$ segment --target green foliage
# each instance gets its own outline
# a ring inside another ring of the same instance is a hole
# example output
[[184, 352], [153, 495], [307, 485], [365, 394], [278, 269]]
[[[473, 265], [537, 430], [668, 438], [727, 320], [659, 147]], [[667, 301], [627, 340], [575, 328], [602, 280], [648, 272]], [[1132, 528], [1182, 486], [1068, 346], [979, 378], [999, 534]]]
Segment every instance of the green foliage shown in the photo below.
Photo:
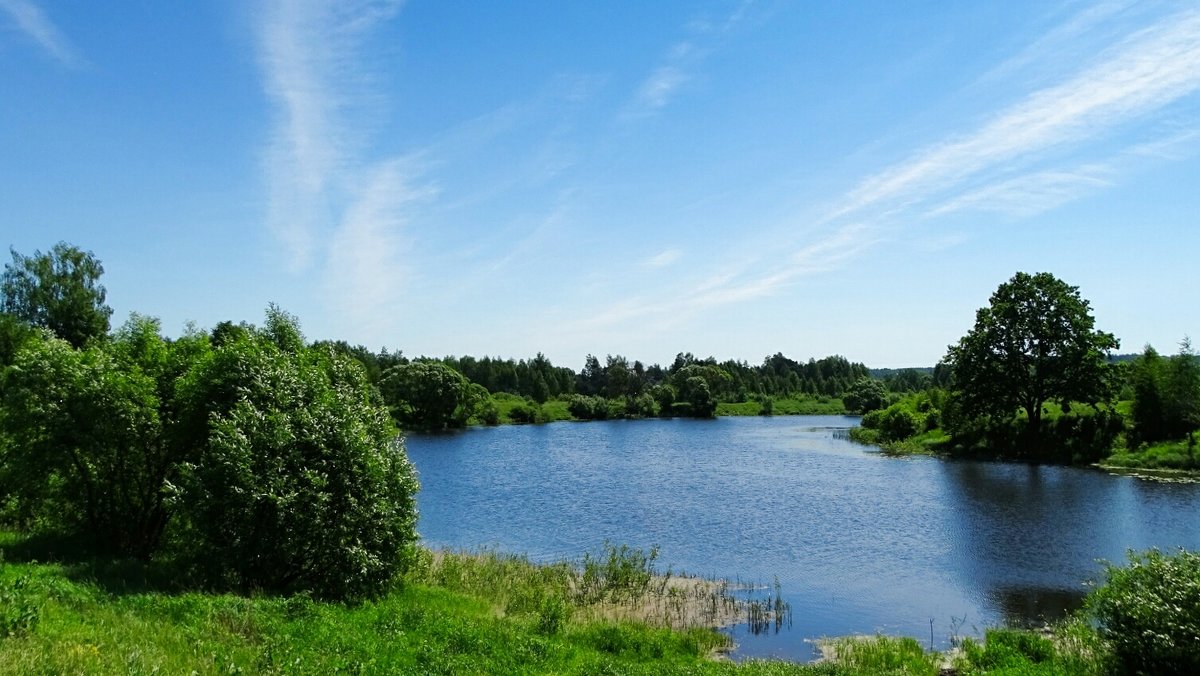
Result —
[[28, 341], [16, 355], [12, 367], [4, 371], [0, 426], [11, 440], [4, 452], [0, 479], [20, 503], [16, 511], [21, 522], [40, 521], [48, 527], [89, 534], [99, 546], [137, 556], [148, 556], [157, 546], [169, 514], [164, 500], [175, 469], [188, 450], [175, 443], [172, 424], [172, 384], [177, 371], [186, 366], [189, 351], [203, 348], [187, 337], [171, 345], [158, 335], [158, 321], [135, 316], [107, 343], [93, 343], [81, 351], [48, 334]]
[[1130, 366], [1129, 379], [1132, 389], [1130, 442], [1132, 446], [1172, 439], [1180, 439], [1200, 428], [1200, 360], [1193, 350], [1189, 338], [1181, 342], [1179, 355], [1164, 360], [1150, 345]]
[[853, 637], [829, 641], [822, 644], [822, 652], [833, 655], [833, 662], [840, 668], [834, 673], [920, 676], [924, 675], [935, 676], [939, 673], [938, 655], [925, 652], [917, 641], [911, 638], [874, 637]]
[[40, 604], [36, 595], [31, 588], [32, 577], [27, 573], [11, 579], [0, 579], [0, 639], [12, 636], [20, 636], [34, 631], [40, 619]]
[[6, 265], [0, 280], [0, 311], [9, 314], [30, 325], [47, 329], [77, 349], [92, 340], [101, 339], [107, 334], [112, 310], [105, 303], [105, 288], [97, 282], [103, 271], [102, 263], [90, 252], [85, 252], [64, 242], [59, 242], [46, 254], [36, 250], [32, 256], [26, 257], [11, 249], [12, 263]]
[[658, 547], [652, 547], [648, 552], [625, 545], [617, 546], [605, 541], [603, 553], [597, 558], [585, 553], [582, 566], [583, 572], [579, 587], [581, 596], [589, 602], [605, 599], [638, 598], [644, 595], [648, 589], [654, 576], [653, 564], [658, 554]]
[[607, 400], [597, 395], [588, 396], [576, 394], [566, 398], [568, 409], [573, 417], [580, 420], [603, 420], [609, 418], [609, 408]]
[[391, 367], [382, 374], [379, 387], [394, 416], [399, 423], [410, 429], [435, 430], [464, 426], [475, 410], [487, 398], [460, 373], [440, 362], [412, 362]]
[[1177, 441], [1166, 441], [1140, 445], [1134, 449], [1123, 449], [1105, 458], [1103, 464], [1108, 467], [1135, 469], [1170, 470], [1194, 470], [1200, 465], [1197, 461], [1197, 440], [1193, 437]]
[[715, 415], [718, 402], [712, 391], [708, 382], [705, 378], [699, 375], [688, 376], [678, 387], [681, 402], [687, 405], [686, 409], [679, 407], [677, 403], [672, 410], [686, 416], [702, 418], [709, 418]]
[[889, 442], [899, 441], [911, 437], [924, 429], [924, 416], [899, 403], [885, 409], [873, 411], [863, 417], [862, 426], [880, 431], [880, 441]]
[[199, 445], [197, 460], [185, 465], [176, 503], [181, 519], [175, 543], [202, 574], [217, 584], [285, 591], [307, 590], [320, 597], [349, 598], [379, 594], [403, 566], [415, 538], [417, 480], [395, 429], [359, 363], [332, 350], [304, 348], [296, 323], [281, 315], [262, 332], [248, 332], [222, 344], [197, 362], [180, 385], [182, 418], [191, 422], [191, 440]]
[[978, 310], [974, 328], [948, 351], [946, 360], [952, 370], [960, 405], [967, 414], [1007, 421], [1021, 408], [1026, 412], [1029, 443], [1036, 448], [1041, 429], [1043, 403], [1048, 401], [1094, 403], [1106, 401], [1114, 391], [1105, 355], [1120, 344], [1112, 335], [1095, 330], [1088, 302], [1080, 297], [1077, 289], [1046, 273], [1018, 273], [992, 295], [989, 306]]
[[1107, 567], [1105, 584], [1093, 591], [1087, 599], [1086, 607], [1098, 624], [1100, 633], [1111, 649], [1117, 663], [1124, 672], [1159, 675], [1200, 673], [1200, 553], [1183, 551], [1170, 555], [1153, 550], [1142, 554], [1130, 553], [1128, 567]]
[[775, 402], [773, 397], [764, 395], [760, 400], [760, 407], [758, 415], [769, 416], [774, 415], [774, 404]]
[[940, 390], [929, 390], [904, 396], [900, 400], [884, 409], [872, 411], [863, 416], [861, 423], [863, 428], [876, 431], [877, 435], [869, 441], [885, 443], [898, 442], [937, 428], [941, 419], [941, 410], [947, 403], [946, 394]]
[[541, 415], [541, 407], [534, 401], [520, 402], [508, 409], [507, 414], [510, 421], [517, 424], [530, 424], [544, 422]]
[[0, 369], [11, 364], [17, 352], [26, 342], [37, 334], [36, 330], [28, 324], [7, 313], [0, 312]]
[[522, 424], [551, 422], [572, 419], [566, 401], [550, 400], [540, 405], [531, 398], [525, 398], [504, 392], [500, 392], [493, 395], [484, 403], [483, 407], [493, 406], [497, 414], [497, 422], [501, 424], [510, 423]]
[[887, 393], [882, 382], [872, 378], [860, 378], [846, 391], [842, 398], [847, 410], [855, 412], [866, 413], [880, 409], [887, 405]]
[[[1029, 631], [1001, 629], [987, 630], [984, 645], [968, 638], [964, 641], [963, 650], [966, 658], [972, 667], [966, 673], [991, 673], [1002, 669], [1006, 671], [1048, 663], [1054, 659], [1056, 653], [1053, 643], [1045, 637]], [[1027, 670], [1021, 673], [1031, 673]]]

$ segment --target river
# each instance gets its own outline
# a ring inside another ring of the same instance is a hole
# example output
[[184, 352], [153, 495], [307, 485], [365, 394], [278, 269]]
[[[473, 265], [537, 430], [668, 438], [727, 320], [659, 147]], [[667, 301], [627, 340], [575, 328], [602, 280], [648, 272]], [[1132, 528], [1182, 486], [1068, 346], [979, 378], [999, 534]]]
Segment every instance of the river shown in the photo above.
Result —
[[841, 416], [619, 421], [477, 428], [451, 434], [410, 436], [406, 446], [421, 478], [419, 533], [429, 546], [462, 549], [490, 548], [527, 555], [534, 561], [577, 560], [586, 552], [599, 553], [605, 542], [660, 549], [659, 564], [677, 571], [771, 585], [777, 578], [792, 610], [790, 626], [756, 636], [735, 626], [736, 657], [768, 656], [808, 660], [816, 637], [880, 632], [929, 640], [944, 648], [952, 635], [972, 635], [998, 623], [1049, 620], [1078, 605], [1088, 582], [1101, 576], [1100, 559], [1122, 563], [1127, 549], [1200, 547], [1200, 485], [1154, 482], [1082, 468], [886, 457], [844, 438], [858, 418]]

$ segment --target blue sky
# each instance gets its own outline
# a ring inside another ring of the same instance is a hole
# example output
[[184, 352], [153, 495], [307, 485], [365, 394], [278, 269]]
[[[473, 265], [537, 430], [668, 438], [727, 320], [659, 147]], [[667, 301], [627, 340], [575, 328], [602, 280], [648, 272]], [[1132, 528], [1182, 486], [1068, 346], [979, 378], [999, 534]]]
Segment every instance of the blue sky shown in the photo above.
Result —
[[1169, 353], [1184, 335], [1200, 336], [1200, 7], [1193, 2], [605, 2], [319, 1], [103, 3], [0, 0], [0, 242], [27, 254], [65, 240], [98, 254], [117, 323], [134, 311], [159, 317], [169, 334], [227, 319], [259, 322], [269, 301], [299, 316], [308, 338], [336, 338], [410, 354], [529, 357], [541, 350], [556, 363], [579, 368], [588, 353], [667, 363], [679, 351], [757, 362], [778, 350], [798, 360], [838, 353], [873, 366], [932, 365], [972, 324], [975, 310], [1015, 271], [1049, 271], [1081, 289], [1098, 323], [1134, 352], [1148, 342]]

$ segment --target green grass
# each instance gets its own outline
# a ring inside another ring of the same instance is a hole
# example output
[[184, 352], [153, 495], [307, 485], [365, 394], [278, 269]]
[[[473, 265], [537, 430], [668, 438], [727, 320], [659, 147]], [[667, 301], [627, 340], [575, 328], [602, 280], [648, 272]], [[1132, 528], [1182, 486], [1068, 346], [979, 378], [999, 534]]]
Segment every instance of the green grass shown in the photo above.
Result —
[[[774, 399], [772, 415], [838, 415], [845, 414], [846, 410], [840, 398], [822, 397], [811, 397], [780, 399]], [[763, 405], [757, 401], [745, 402], [720, 402], [715, 413], [719, 416], [750, 416], [759, 415]]]
[[[574, 419], [568, 410], [566, 401], [550, 400], [542, 404], [509, 393], [501, 392], [492, 395], [492, 400], [499, 412], [499, 424], [519, 424], [527, 422], [543, 423], [570, 420]], [[512, 413], [518, 409], [532, 411], [534, 419], [530, 420], [521, 419]]]
[[946, 445], [950, 443], [951, 437], [942, 429], [936, 428], [896, 442], [886, 442], [881, 440], [879, 430], [860, 427], [852, 428], [849, 432], [849, 436], [852, 440], [863, 444], [879, 446], [884, 454], [898, 457], [914, 455], [936, 456], [944, 452]]
[[[494, 554], [429, 554], [391, 593], [370, 602], [353, 605], [318, 602], [306, 597], [243, 596], [172, 589], [169, 580], [158, 578], [153, 565], [81, 559], [72, 555], [57, 563], [14, 562], [14, 557], [31, 555], [38, 547], [10, 534], [0, 538], [0, 589], [6, 628], [0, 635], [0, 674], [298, 673], [421, 673], [702, 674], [715, 673], [790, 674], [827, 673], [806, 666], [757, 662], [740, 667], [710, 658], [728, 639], [707, 628], [672, 629], [605, 617], [602, 613], [588, 611], [639, 598], [638, 591], [653, 588], [645, 574], [653, 557], [625, 548], [613, 548], [581, 569], [565, 565], [536, 566], [521, 558]], [[52, 552], [43, 548], [37, 554], [50, 558]]]
[[984, 644], [968, 638], [963, 642], [961, 655], [955, 664], [962, 676], [988, 675], [993, 676], [1090, 676], [1107, 673], [1104, 649], [1091, 627], [1078, 620], [1061, 626], [1053, 637], [1026, 630], [996, 629], [987, 631]]
[[1118, 451], [1107, 458], [1101, 464], [1106, 467], [1129, 469], [1184, 470], [1191, 472], [1200, 472], [1200, 439], [1196, 443], [1196, 447], [1189, 449], [1189, 442], [1184, 440], [1161, 442], [1145, 445], [1139, 448]]
[[911, 676], [937, 676], [942, 658], [938, 653], [927, 653], [914, 638], [870, 637], [850, 637], [821, 642], [821, 649], [836, 665], [853, 673], [886, 675], [891, 674]]
[[[474, 554], [426, 552], [402, 582], [381, 598], [354, 605], [314, 601], [308, 597], [243, 596], [187, 590], [161, 565], [87, 558], [53, 540], [34, 540], [0, 532], [0, 674], [221, 674], [254, 673], [321, 674], [345, 673], [384, 674], [682, 674], [823, 675], [936, 674], [949, 657], [924, 651], [915, 639], [882, 637], [837, 639], [822, 642], [829, 659], [816, 665], [761, 660], [737, 664], [712, 658], [729, 644], [726, 636], [693, 623], [670, 628], [672, 605], [682, 593], [663, 576], [651, 574], [654, 554], [615, 546], [575, 567], [567, 564], [535, 565], [521, 557], [486, 552]], [[1100, 674], [1096, 634], [1084, 622], [1066, 626], [1053, 641], [1031, 632], [989, 631], [986, 644], [967, 643], [954, 665], [964, 674]], [[645, 610], [653, 598], [667, 599], [637, 622], [614, 615], [614, 610]], [[727, 596], [724, 586], [700, 581], [696, 598]]]

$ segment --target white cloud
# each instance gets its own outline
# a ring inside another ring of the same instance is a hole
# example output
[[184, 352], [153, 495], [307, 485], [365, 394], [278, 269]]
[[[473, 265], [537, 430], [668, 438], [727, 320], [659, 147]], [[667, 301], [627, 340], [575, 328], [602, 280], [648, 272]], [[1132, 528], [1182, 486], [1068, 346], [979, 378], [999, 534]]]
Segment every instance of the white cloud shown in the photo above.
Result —
[[392, 16], [400, 5], [396, 2], [358, 2], [338, 3], [315, 0], [272, 0], [265, 5], [259, 28], [260, 56], [266, 93], [275, 106], [275, 124], [265, 158], [268, 187], [268, 227], [284, 245], [290, 266], [297, 271], [309, 266], [322, 231], [336, 222], [341, 175], [355, 166], [354, 152], [366, 131], [345, 119], [350, 113], [364, 106], [364, 97], [353, 90], [354, 85], [366, 79], [356, 52], [364, 32], [380, 21]]
[[645, 81], [639, 90], [636, 104], [637, 108], [648, 111], [656, 110], [665, 106], [679, 87], [688, 79], [679, 66], [675, 65], [667, 65], [659, 68]]
[[668, 105], [683, 87], [693, 79], [692, 71], [704, 60], [712, 49], [711, 42], [732, 30], [745, 16], [752, 2], [745, 0], [719, 22], [715, 23], [703, 18], [692, 19], [685, 28], [693, 35], [692, 39], [677, 42], [667, 52], [661, 62], [639, 86], [632, 100], [621, 113], [623, 119], [636, 119], [652, 115]]
[[1100, 137], [1118, 125], [1162, 107], [1200, 89], [1200, 12], [1190, 11], [1170, 17], [1136, 33], [1109, 49], [1094, 63], [1059, 85], [1043, 88], [998, 115], [975, 132], [923, 150], [908, 160], [864, 180], [829, 218], [839, 218], [869, 207], [915, 204], [957, 186], [976, 174], [1016, 160], [1036, 158], [1040, 154], [1078, 141]]
[[19, 29], [32, 39], [51, 56], [64, 65], [74, 67], [82, 64], [81, 58], [64, 34], [54, 25], [40, 8], [29, 0], [0, 0], [0, 8], [9, 14]]
[[[951, 137], [865, 179], [848, 191], [816, 226], [826, 232], [782, 251], [786, 262], [770, 266], [762, 259], [693, 284], [615, 303], [570, 329], [585, 332], [636, 324], [679, 323], [707, 309], [773, 295], [807, 277], [844, 268], [913, 218], [938, 216], [969, 209], [998, 211], [1017, 216], [1036, 214], [1111, 184], [1122, 169], [1137, 157], [1164, 158], [1193, 145], [1197, 134], [1189, 127], [1154, 142], [1129, 143], [1104, 162], [1072, 160], [1074, 166], [1058, 167], [1077, 145], [1090, 149], [1113, 136], [1118, 126], [1163, 110], [1166, 106], [1200, 90], [1200, 11], [1191, 10], [1162, 19], [1117, 41], [1087, 64], [1050, 86], [1040, 86], [969, 133]], [[1051, 48], [1050, 42], [1064, 42], [1121, 12], [1127, 3], [1114, 3], [1077, 17], [1035, 47], [1035, 51]], [[954, 234], [925, 241], [926, 248], [939, 249], [959, 245], [964, 236]]]
[[668, 267], [679, 260], [683, 254], [679, 249], [667, 249], [643, 261], [643, 266], [649, 268], [656, 269]]
[[388, 308], [398, 297], [409, 271], [402, 258], [408, 240], [404, 235], [408, 208], [412, 202], [423, 198], [428, 193], [413, 188], [403, 160], [397, 159], [376, 164], [364, 176], [361, 188], [347, 207], [329, 246], [329, 256], [325, 279], [331, 307], [367, 332], [372, 333], [371, 326], [382, 320], [392, 321]]
[[1018, 217], [1028, 217], [1047, 211], [1095, 190], [1112, 184], [1110, 168], [1100, 165], [1092, 165], [1069, 171], [1053, 170], [1036, 172], [992, 184], [957, 196], [927, 213], [927, 217], [936, 217], [964, 210], [991, 211]]

